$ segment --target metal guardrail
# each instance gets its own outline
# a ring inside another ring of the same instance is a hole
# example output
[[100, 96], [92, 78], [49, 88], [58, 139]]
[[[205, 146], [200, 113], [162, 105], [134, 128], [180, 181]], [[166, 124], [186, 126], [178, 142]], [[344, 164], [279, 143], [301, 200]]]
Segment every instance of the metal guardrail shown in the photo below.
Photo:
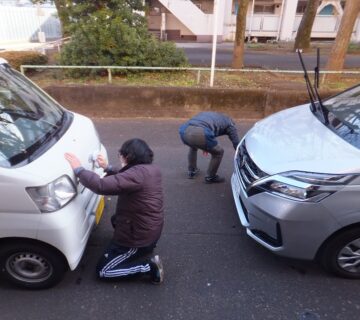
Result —
[[[21, 73], [25, 75], [25, 69], [94, 69], [107, 70], [108, 74], [108, 81], [111, 85], [112, 81], [112, 70], [136, 70], [159, 71], [193, 71], [197, 72], [197, 83], [200, 84], [201, 71], [211, 72], [211, 68], [201, 67], [156, 67], [134, 66], [72, 66], [50, 65], [21, 65], [20, 68]], [[297, 70], [263, 69], [243, 69], [221, 68], [216, 68], [215, 71], [218, 72], [232, 72], [255, 73], [264, 73], [303, 74], [303, 70]], [[345, 71], [320, 71], [320, 74], [324, 75], [333, 74], [347, 74], [360, 75], [360, 71], [351, 71], [347, 70]], [[314, 73], [314, 71], [308, 71], [309, 74]]]

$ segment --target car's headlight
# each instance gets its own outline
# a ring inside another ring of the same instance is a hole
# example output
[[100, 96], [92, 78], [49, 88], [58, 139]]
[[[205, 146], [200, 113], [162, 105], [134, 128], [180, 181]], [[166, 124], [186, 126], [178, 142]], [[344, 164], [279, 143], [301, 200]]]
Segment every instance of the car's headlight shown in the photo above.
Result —
[[66, 205], [76, 196], [77, 192], [75, 187], [72, 181], [68, 176], [65, 175], [44, 186], [36, 187], [30, 187], [26, 188], [26, 190], [41, 212], [52, 212], [60, 209]]
[[342, 188], [351, 181], [355, 177], [352, 175], [336, 175], [315, 173], [305, 172], [293, 171], [272, 176], [262, 180], [255, 184], [256, 187], [275, 194], [296, 200], [318, 202]]

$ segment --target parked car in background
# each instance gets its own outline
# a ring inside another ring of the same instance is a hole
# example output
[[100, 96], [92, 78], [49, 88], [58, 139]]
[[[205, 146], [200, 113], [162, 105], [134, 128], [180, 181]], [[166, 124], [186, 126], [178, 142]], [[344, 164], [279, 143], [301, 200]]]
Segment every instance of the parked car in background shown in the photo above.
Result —
[[234, 199], [241, 222], [250, 237], [268, 249], [282, 256], [304, 259], [319, 259], [326, 269], [340, 276], [351, 278], [360, 278], [360, 84], [324, 101], [311, 99], [312, 103], [288, 109], [277, 113], [255, 124], [245, 136], [237, 148], [234, 160], [235, 167], [231, 182]]
[[99, 222], [104, 208], [104, 199], [79, 184], [64, 156], [64, 152], [73, 152], [79, 157], [86, 168], [102, 174], [102, 170], [96, 166], [95, 160], [98, 152], [106, 156], [106, 151], [100, 141], [94, 125], [90, 119], [64, 109], [42, 90], [18, 72], [10, 68], [4, 59], [0, 59], [0, 233], [0, 265], [1, 275], [17, 285], [29, 288], [48, 288], [59, 282], [67, 269], [74, 270], [79, 263], [94, 225]]

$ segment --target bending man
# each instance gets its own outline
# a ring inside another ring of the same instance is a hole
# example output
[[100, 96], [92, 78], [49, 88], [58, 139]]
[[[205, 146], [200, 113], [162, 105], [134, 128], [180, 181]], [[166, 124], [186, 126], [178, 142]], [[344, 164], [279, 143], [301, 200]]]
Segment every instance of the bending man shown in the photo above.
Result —
[[239, 140], [236, 127], [232, 119], [224, 114], [216, 112], [201, 112], [182, 125], [179, 129], [179, 133], [183, 143], [189, 146], [188, 161], [188, 178], [194, 178], [199, 173], [199, 169], [197, 167], [197, 150], [200, 149], [211, 154], [211, 158], [205, 179], [205, 183], [220, 183], [225, 181], [225, 179], [216, 174], [220, 165], [224, 151], [215, 138], [227, 134], [233, 145], [234, 149], [238, 146]]

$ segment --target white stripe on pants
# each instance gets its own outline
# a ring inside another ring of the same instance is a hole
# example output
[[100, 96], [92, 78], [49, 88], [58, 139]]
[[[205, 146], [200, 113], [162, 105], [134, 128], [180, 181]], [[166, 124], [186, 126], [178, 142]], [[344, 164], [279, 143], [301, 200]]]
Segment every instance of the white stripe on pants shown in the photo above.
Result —
[[138, 250], [137, 248], [130, 248], [128, 251], [115, 257], [108, 262], [99, 272], [99, 276], [105, 278], [122, 277], [139, 273], [145, 273], [150, 271], [150, 267], [149, 263], [131, 266], [132, 267], [121, 268], [121, 264], [136, 254]]

